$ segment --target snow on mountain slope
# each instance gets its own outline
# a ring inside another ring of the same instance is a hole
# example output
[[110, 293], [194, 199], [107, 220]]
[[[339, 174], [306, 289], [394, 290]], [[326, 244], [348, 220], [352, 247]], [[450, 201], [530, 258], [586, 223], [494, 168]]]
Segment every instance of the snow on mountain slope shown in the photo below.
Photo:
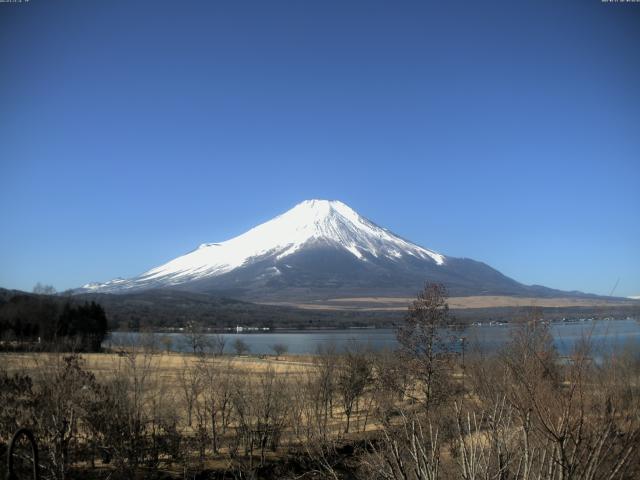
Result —
[[[193, 281], [220, 276], [268, 257], [280, 261], [309, 246], [320, 243], [338, 248], [348, 252], [361, 262], [368, 262], [369, 258], [394, 260], [413, 258], [441, 267], [447, 260], [445, 256], [411, 243], [366, 219], [342, 202], [322, 200], [309, 200], [301, 203], [285, 213], [250, 230], [242, 235], [220, 243], [205, 243], [195, 250], [148, 271], [130, 280], [117, 279], [101, 284], [95, 283], [84, 285], [83, 291], [115, 292], [132, 289], [179, 285]], [[279, 274], [277, 267], [271, 267], [271, 275]]]

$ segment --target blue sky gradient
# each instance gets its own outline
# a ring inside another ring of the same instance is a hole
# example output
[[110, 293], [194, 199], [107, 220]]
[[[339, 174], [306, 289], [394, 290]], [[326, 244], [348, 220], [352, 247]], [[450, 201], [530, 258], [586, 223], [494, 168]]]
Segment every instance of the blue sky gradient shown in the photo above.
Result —
[[62, 290], [93, 281], [132, 276], [208, 242], [226, 240], [308, 198], [339, 199], [377, 223], [414, 242], [443, 253], [482, 260], [521, 282], [608, 295], [618, 280], [617, 296], [640, 294], [640, 4], [606, 4], [599, 0], [565, 1], [404, 2], [286, 1], [32, 1], [19, 4], [0, 4], [0, 287], [30, 290], [38, 280]]

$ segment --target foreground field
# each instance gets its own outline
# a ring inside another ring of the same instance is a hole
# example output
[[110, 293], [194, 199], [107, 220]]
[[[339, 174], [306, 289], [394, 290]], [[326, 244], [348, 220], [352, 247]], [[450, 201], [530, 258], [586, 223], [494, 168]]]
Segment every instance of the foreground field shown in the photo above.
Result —
[[[73, 478], [95, 479], [164, 478], [304, 479], [435, 480], [508, 478], [513, 480], [630, 479], [640, 476], [640, 356], [636, 351], [622, 352], [597, 364], [592, 361], [586, 342], [562, 362], [555, 353], [545, 324], [524, 323], [503, 350], [489, 355], [469, 352], [464, 356], [433, 353], [433, 346], [448, 341], [425, 328], [413, 329], [410, 322], [398, 332], [402, 348], [394, 352], [371, 352], [354, 345], [342, 353], [328, 349], [313, 356], [274, 357], [183, 355], [131, 348], [117, 353], [42, 353], [0, 354], [0, 451], [17, 428], [25, 425], [34, 431], [40, 447], [43, 478], [62, 480]], [[30, 456], [23, 447], [20, 458]]]
[[[272, 356], [228, 356], [209, 359], [219, 366], [225, 365], [240, 375], [251, 375], [271, 369], [280, 374], [299, 374], [313, 368], [313, 356], [304, 356], [300, 355], [290, 356], [283, 355], [278, 357]], [[192, 368], [202, 361], [202, 356], [181, 353], [151, 352], [141, 351], [134, 353], [139, 356], [144, 355], [150, 364], [149, 368], [162, 377], [169, 380], [176, 380], [184, 369]], [[65, 354], [51, 353], [0, 353], [0, 360], [8, 372], [22, 371], [32, 373], [48, 368], [54, 368]], [[78, 355], [82, 360], [86, 369], [96, 375], [98, 379], [108, 378], [123, 369], [125, 364], [129, 362], [129, 356], [121, 353], [82, 353]]]
[[[378, 428], [371, 414], [372, 395], [364, 392], [365, 384], [353, 386], [344, 403], [336, 395], [334, 374], [338, 358], [334, 351], [321, 358], [316, 356], [269, 357], [188, 355], [129, 349], [118, 353], [0, 353], [0, 361], [7, 378], [30, 378], [35, 387], [53, 384], [62, 404], [79, 402], [87, 417], [81, 425], [76, 417], [73, 435], [81, 448], [75, 456], [85, 458], [75, 466], [90, 464], [94, 475], [104, 471], [112, 473], [112, 465], [123, 479], [149, 462], [139, 462], [139, 456], [145, 457], [149, 448], [154, 449], [154, 467], [172, 476], [184, 476], [186, 471], [202, 470], [228, 471], [230, 475], [285, 458], [292, 449], [299, 449], [309, 436], [333, 437], [343, 443], [357, 438], [364, 433]], [[99, 455], [109, 450], [109, 457], [117, 456], [118, 447], [105, 445], [114, 441], [128, 443], [129, 452], [116, 463]], [[151, 431], [156, 439], [162, 437], [165, 445], [150, 447], [146, 437]], [[314, 406], [306, 404], [310, 390], [317, 389], [323, 399], [316, 399]], [[322, 410], [322, 424], [314, 427], [311, 410]], [[4, 439], [15, 428], [19, 425], [5, 418]], [[323, 377], [328, 390], [320, 393], [322, 386], [313, 384]], [[96, 450], [89, 447], [94, 443], [103, 444]], [[113, 396], [104, 403], [102, 395]], [[367, 380], [361, 375], [358, 382]]]

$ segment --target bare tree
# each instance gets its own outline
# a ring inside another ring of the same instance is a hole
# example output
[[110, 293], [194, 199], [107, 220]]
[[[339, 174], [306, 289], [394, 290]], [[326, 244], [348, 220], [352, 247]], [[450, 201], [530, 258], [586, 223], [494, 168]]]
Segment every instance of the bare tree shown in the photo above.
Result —
[[332, 343], [324, 346], [319, 346], [317, 350], [317, 354], [314, 360], [314, 365], [318, 372], [318, 388], [320, 405], [323, 411], [323, 416], [325, 424], [333, 414], [333, 407], [334, 397], [336, 393], [336, 374], [338, 359], [336, 348]]
[[455, 409], [458, 432], [457, 449], [462, 478], [487, 478], [529, 480], [550, 480], [632, 478], [634, 466], [638, 463], [638, 447], [640, 440], [640, 403], [637, 396], [630, 404], [625, 399], [631, 380], [628, 376], [622, 383], [606, 362], [600, 365], [593, 362], [588, 339], [578, 345], [566, 362], [559, 362], [546, 324], [542, 321], [538, 312], [532, 312], [513, 330], [512, 339], [499, 355], [493, 358], [475, 357], [472, 365], [470, 379], [478, 400], [466, 412], [458, 402]]
[[56, 290], [53, 286], [49, 285], [46, 285], [39, 282], [37, 282], [37, 283], [33, 288], [33, 293], [41, 295], [52, 295], [56, 294]]
[[383, 350], [372, 354], [373, 368], [373, 379], [375, 387], [373, 391], [375, 399], [378, 418], [384, 423], [388, 421], [390, 416], [396, 409], [396, 404], [403, 401], [404, 397], [409, 385], [409, 376], [404, 359], [395, 352], [390, 350]]
[[249, 352], [250, 348], [248, 344], [243, 340], [239, 338], [233, 342], [233, 347], [236, 352], [236, 354], [240, 356], [245, 354]]
[[291, 396], [296, 403], [293, 407], [293, 418], [301, 424], [294, 424], [294, 429], [304, 447], [312, 461], [323, 469], [328, 452], [333, 451], [332, 432], [329, 419], [332, 417], [333, 399], [336, 394], [336, 373], [338, 361], [336, 351], [333, 345], [319, 347], [316, 354], [313, 358], [313, 367], [304, 369], [300, 374], [298, 383], [294, 387], [297, 393]]
[[276, 374], [275, 370], [270, 368], [264, 372], [261, 372], [258, 383], [252, 383], [236, 379], [233, 397], [234, 409], [236, 413], [238, 434], [244, 447], [244, 452], [249, 461], [249, 469], [253, 468], [253, 456], [256, 449], [260, 455], [260, 464], [264, 465], [267, 448], [274, 450], [279, 446], [281, 435], [288, 421], [287, 406], [289, 402], [284, 377]]
[[442, 284], [427, 283], [423, 289], [409, 307], [405, 320], [397, 330], [396, 335], [401, 348], [401, 352], [413, 377], [422, 391], [422, 400], [427, 410], [434, 404], [441, 404], [450, 393], [449, 386], [450, 363], [446, 353], [448, 349], [448, 343], [440, 332], [441, 328], [447, 326], [450, 322], [446, 288]]
[[382, 429], [380, 441], [376, 444], [370, 444], [370, 452], [364, 455], [362, 461], [368, 478], [384, 480], [438, 480], [441, 476], [441, 442], [438, 429], [429, 422], [424, 426], [417, 417], [402, 412], [399, 424], [394, 426], [388, 425]]
[[220, 439], [225, 433], [230, 421], [231, 416], [232, 382], [232, 374], [230, 361], [222, 362], [208, 360], [203, 357], [199, 363], [200, 375], [203, 381], [202, 386], [202, 392], [204, 404], [209, 418], [209, 424], [212, 452], [218, 453], [220, 446]]
[[194, 421], [192, 425], [194, 436], [193, 438], [198, 455], [198, 468], [202, 470], [204, 463], [206, 450], [209, 445], [211, 412], [210, 397], [205, 390], [207, 382], [207, 372], [203, 365], [202, 356], [197, 365], [192, 366], [196, 373], [193, 375], [197, 380], [197, 385], [194, 385], [193, 416]]
[[63, 480], [67, 477], [72, 458], [72, 448], [78, 435], [78, 422], [85, 415], [90, 395], [96, 390], [97, 385], [94, 375], [84, 369], [80, 357], [73, 355], [66, 356], [54, 355], [48, 367], [42, 366], [38, 371], [45, 377], [40, 380], [38, 392], [35, 399], [35, 418], [40, 438], [45, 448], [48, 469], [52, 478]]
[[277, 359], [288, 352], [288, 345], [287, 345], [283, 343], [277, 343], [272, 345], [271, 345], [270, 349], [271, 348], [275, 354]]
[[201, 390], [202, 386], [201, 370], [191, 363], [188, 358], [183, 360], [183, 366], [180, 370], [178, 376], [178, 382], [183, 398], [187, 414], [187, 422], [188, 426], [192, 426], [192, 417], [194, 405]]
[[193, 354], [203, 353], [206, 349], [207, 344], [206, 340], [206, 336], [203, 325], [201, 323], [190, 321], [185, 327], [184, 334], [187, 340], [189, 345], [193, 352]]
[[220, 356], [224, 354], [224, 352], [227, 340], [225, 336], [221, 334], [213, 334], [211, 338], [210, 344], [212, 352], [214, 356]]
[[116, 373], [115, 384], [116, 389], [123, 389], [117, 397], [122, 414], [126, 429], [124, 433], [128, 439], [120, 444], [114, 444], [115, 449], [120, 449], [124, 446], [124, 452], [126, 463], [126, 468], [135, 470], [142, 461], [144, 456], [143, 452], [144, 440], [147, 434], [148, 418], [148, 413], [147, 409], [149, 397], [154, 394], [154, 377], [157, 373], [157, 369], [153, 362], [154, 356], [146, 351], [142, 353], [132, 350], [120, 359], [124, 362]]
[[358, 402], [371, 378], [371, 363], [367, 353], [356, 345], [352, 344], [346, 349], [345, 353], [341, 356], [337, 376], [337, 386], [346, 420], [345, 433], [349, 433], [350, 422], [352, 414], [357, 406]]

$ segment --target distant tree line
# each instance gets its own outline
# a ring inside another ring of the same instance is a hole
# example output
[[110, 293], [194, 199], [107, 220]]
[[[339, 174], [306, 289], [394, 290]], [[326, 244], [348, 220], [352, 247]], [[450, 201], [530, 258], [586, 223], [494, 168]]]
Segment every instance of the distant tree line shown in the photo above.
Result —
[[[214, 295], [171, 290], [151, 290], [126, 294], [82, 294], [73, 296], [74, 302], [94, 302], [100, 304], [108, 313], [107, 317], [109, 330], [126, 330], [131, 331], [172, 329], [195, 323], [207, 329], [233, 328], [237, 326], [302, 329], [365, 327], [390, 328], [402, 323], [404, 311], [308, 310], [285, 306], [257, 304]], [[547, 320], [559, 320], [565, 318], [640, 317], [640, 308], [637, 304], [616, 306], [598, 307], [544, 307], [542, 312]], [[474, 322], [509, 321], [522, 314], [522, 307], [497, 307], [493, 308], [473, 308], [452, 310], [456, 323], [465, 324]], [[0, 289], [0, 306], [17, 295], [29, 295], [23, 292]], [[37, 284], [33, 293], [50, 294], [52, 287]]]
[[[233, 328], [237, 326], [303, 329], [365, 327], [390, 328], [402, 323], [405, 312], [384, 310], [310, 310], [286, 306], [258, 304], [212, 295], [171, 290], [152, 290], [125, 294], [84, 294], [73, 297], [85, 301], [97, 301], [107, 310], [110, 330], [123, 330], [136, 331], [148, 329], [160, 330], [186, 326], [192, 321], [206, 328]], [[640, 316], [640, 305], [627, 305], [600, 307], [545, 307], [541, 310], [547, 320], [560, 320], [564, 318], [596, 318], [609, 317], [620, 318]], [[469, 324], [473, 322], [508, 321], [522, 314], [523, 307], [451, 309], [456, 323]]]
[[238, 325], [249, 327], [287, 328], [306, 329], [350, 327], [367, 327], [372, 325], [389, 327], [402, 318], [402, 312], [315, 311], [283, 306], [257, 304], [219, 296], [171, 290], [153, 290], [124, 294], [81, 294], [73, 297], [85, 301], [97, 301], [107, 310], [110, 330], [121, 330], [136, 331], [148, 329], [160, 330], [178, 327], [186, 327], [191, 321], [208, 328], [234, 328]]
[[71, 299], [64, 299], [46, 295], [36, 295], [20, 294], [12, 297], [6, 302], [0, 305], [0, 347], [4, 349], [50, 349], [55, 345], [79, 351], [99, 351], [108, 330], [106, 314], [102, 306], [94, 301], [75, 304]]

